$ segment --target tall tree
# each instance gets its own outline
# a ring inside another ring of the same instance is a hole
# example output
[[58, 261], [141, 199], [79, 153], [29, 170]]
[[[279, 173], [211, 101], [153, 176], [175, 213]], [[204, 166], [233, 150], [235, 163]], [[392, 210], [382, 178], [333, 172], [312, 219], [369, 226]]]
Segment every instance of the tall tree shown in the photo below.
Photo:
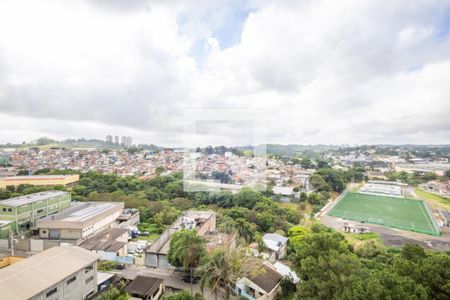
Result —
[[[170, 247], [168, 253], [168, 260], [171, 265], [178, 267], [183, 267], [186, 272], [189, 272], [190, 277], [192, 282], [193, 273], [194, 269], [198, 266], [201, 259], [206, 253], [205, 240], [203, 237], [197, 235], [196, 231], [183, 229], [175, 233], [172, 238], [170, 242]], [[191, 295], [192, 293], [192, 284], [191, 286]]]
[[233, 250], [222, 248], [218, 248], [202, 259], [201, 264], [197, 271], [201, 278], [200, 285], [203, 292], [205, 285], [214, 293], [216, 299], [220, 288], [223, 287], [225, 291], [225, 299], [228, 300], [232, 289], [232, 285], [240, 278], [244, 275], [243, 266], [245, 259], [245, 254], [239, 250]]

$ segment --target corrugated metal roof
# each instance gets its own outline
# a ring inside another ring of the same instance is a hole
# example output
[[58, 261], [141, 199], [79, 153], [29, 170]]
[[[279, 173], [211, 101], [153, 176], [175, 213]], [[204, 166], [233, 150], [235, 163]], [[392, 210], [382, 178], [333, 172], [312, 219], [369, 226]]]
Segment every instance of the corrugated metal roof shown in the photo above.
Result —
[[98, 260], [99, 256], [91, 252], [76, 246], [62, 246], [51, 248], [7, 267], [0, 269], [0, 298], [11, 300], [28, 299], [44, 291], [73, 274]]
[[59, 224], [66, 223], [81, 223], [90, 221], [94, 220], [103, 214], [114, 211], [122, 209], [124, 204], [121, 202], [81, 202], [79, 203], [73, 203], [71, 207], [64, 210], [58, 213], [50, 215], [46, 217], [37, 220], [37, 227], [46, 226], [53, 227], [50, 225], [58, 221]]
[[249, 278], [252, 282], [261, 288], [268, 293], [269, 293], [278, 285], [282, 278], [282, 275], [275, 270], [268, 266], [264, 265], [263, 266], [264, 272], [260, 273], [253, 277]]
[[48, 192], [43, 192], [17, 197], [4, 200], [0, 201], [0, 205], [5, 205], [9, 206], [18, 207], [27, 204], [44, 200], [58, 196], [60, 196], [68, 194], [67, 192], [59, 191], [46, 191]]
[[128, 229], [116, 228], [112, 228], [97, 234], [81, 243], [79, 246], [85, 249], [90, 250], [100, 250], [110, 252], [115, 252], [121, 249], [127, 243], [123, 242], [116, 241], [117, 238], [128, 232]]
[[147, 297], [151, 295], [158, 289], [160, 284], [162, 283], [162, 279], [139, 275], [136, 278], [125, 287], [124, 291], [132, 295], [144, 297]]

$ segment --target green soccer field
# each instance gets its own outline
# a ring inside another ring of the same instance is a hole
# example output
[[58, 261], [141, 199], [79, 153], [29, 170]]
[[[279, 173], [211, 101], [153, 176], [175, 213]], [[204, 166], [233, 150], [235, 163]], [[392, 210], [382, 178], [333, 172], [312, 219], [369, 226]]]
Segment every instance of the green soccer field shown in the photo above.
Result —
[[346, 219], [375, 224], [433, 235], [439, 236], [439, 226], [434, 222], [426, 205], [422, 200], [411, 199], [356, 193], [347, 193], [328, 214], [329, 215]]

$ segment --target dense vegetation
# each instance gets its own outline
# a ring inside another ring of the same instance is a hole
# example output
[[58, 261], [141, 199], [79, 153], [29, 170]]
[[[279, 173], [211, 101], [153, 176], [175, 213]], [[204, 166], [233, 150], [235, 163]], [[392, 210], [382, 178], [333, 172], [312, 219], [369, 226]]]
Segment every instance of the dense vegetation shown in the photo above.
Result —
[[297, 226], [289, 230], [291, 251], [290, 259], [302, 279], [297, 286], [296, 296], [300, 298], [331, 299], [450, 299], [450, 256], [445, 253], [427, 253], [419, 245], [406, 245], [401, 250], [381, 248], [372, 243], [366, 243], [364, 247], [355, 251], [342, 234], [315, 223], [309, 228]]
[[[216, 193], [196, 192], [184, 192], [181, 173], [176, 173], [169, 176], [159, 176], [145, 182], [135, 177], [122, 177], [94, 172], [81, 174], [79, 185], [70, 190], [75, 201], [123, 201], [127, 207], [139, 208], [141, 212], [141, 229], [158, 235], [184, 211], [191, 208], [206, 209], [215, 209], [218, 213], [218, 227], [220, 231], [238, 233], [244, 242], [259, 242], [263, 232], [277, 232], [289, 236], [289, 261], [302, 279], [295, 287], [284, 281], [282, 286], [286, 298], [345, 299], [450, 299], [450, 256], [445, 253], [427, 253], [420, 246], [408, 245], [401, 250], [387, 249], [374, 243], [366, 242], [363, 247], [355, 249], [342, 234], [317, 224], [305, 227], [299, 226], [301, 211], [292, 207], [300, 207], [304, 202], [319, 207], [330, 197], [331, 192], [340, 191], [351, 178], [356, 179], [358, 170], [342, 171], [322, 167], [311, 180], [318, 191], [307, 195], [302, 192], [299, 206], [286, 207], [263, 194], [246, 188], [235, 194], [224, 191]], [[204, 279], [202, 286], [210, 287], [219, 282], [224, 285], [228, 285], [242, 273], [243, 266], [234, 258], [241, 257], [239, 253], [229, 254], [224, 248], [208, 254], [202, 250], [204, 246], [201, 238], [182, 231], [175, 237], [173, 250], [169, 255], [174, 264], [192, 272], [194, 266]], [[61, 187], [41, 187], [22, 185], [16, 188], [10, 187], [0, 192], [0, 199], [7, 198], [49, 189], [65, 189]], [[170, 299], [200, 299], [200, 296], [193, 297], [186, 292], [170, 296]], [[127, 297], [113, 288], [109, 293], [117, 297]], [[225, 278], [220, 270], [230, 270]], [[187, 255], [185, 251], [201, 255]], [[53, 173], [49, 169], [40, 173]], [[113, 267], [105, 264], [104, 269]]]

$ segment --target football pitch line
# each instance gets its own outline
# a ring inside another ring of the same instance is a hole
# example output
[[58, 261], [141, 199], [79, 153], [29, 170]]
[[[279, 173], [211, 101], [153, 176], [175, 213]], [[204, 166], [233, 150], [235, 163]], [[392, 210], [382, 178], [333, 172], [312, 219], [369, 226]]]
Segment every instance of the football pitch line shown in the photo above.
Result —
[[417, 203], [420, 207], [420, 209], [422, 213], [427, 221], [428, 225], [429, 225], [431, 230], [434, 231], [434, 227], [432, 223], [431, 225], [429, 218], [428, 220], [428, 214], [424, 212], [423, 204], [422, 206], [421, 203], [417, 202]]

